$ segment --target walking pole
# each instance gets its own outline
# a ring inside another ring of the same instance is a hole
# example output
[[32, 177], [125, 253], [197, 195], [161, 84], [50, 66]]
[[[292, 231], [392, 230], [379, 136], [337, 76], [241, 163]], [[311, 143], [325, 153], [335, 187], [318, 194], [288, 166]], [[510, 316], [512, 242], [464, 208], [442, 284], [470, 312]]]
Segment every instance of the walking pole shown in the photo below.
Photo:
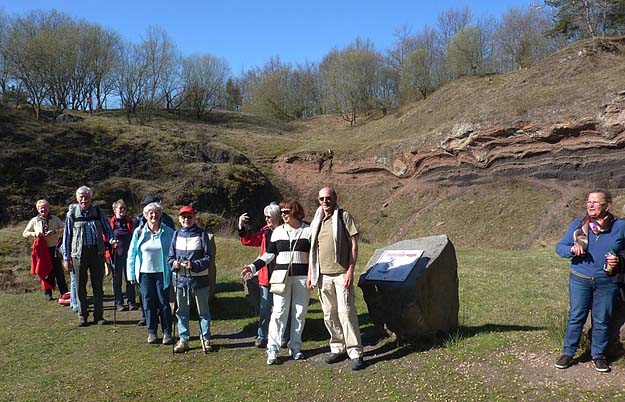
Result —
[[[204, 338], [201, 325], [201, 318], [199, 314], [199, 306], [197, 303], [197, 296], [194, 291], [194, 297], [196, 301], [196, 305], [198, 317], [199, 329], [201, 346], [204, 353], [207, 354], [208, 352], [205, 345]], [[191, 293], [190, 278], [191, 280], [190, 272], [190, 268], [186, 268], [187, 280], [187, 304], [189, 307], [189, 315], [190, 313], [190, 305]]]
[[115, 286], [116, 276], [115, 272], [116, 268], [116, 249], [115, 249], [111, 247], [111, 251], [110, 251], [112, 255], [111, 258], [112, 273], [113, 289], [113, 314], [114, 322], [113, 324], [116, 328], [116, 314], [117, 308], [115, 298]]
[[177, 298], [178, 286], [179, 280], [178, 273], [175, 273], [176, 277], [175, 285], [174, 290], [175, 288], [174, 311], [173, 316], [175, 317], [176, 323], [172, 323], [172, 327], [173, 325], [172, 331], [174, 342], [172, 342], [172, 356], [175, 356], [175, 337], [176, 329], [178, 321], [177, 314], [175, 313], [177, 310]]

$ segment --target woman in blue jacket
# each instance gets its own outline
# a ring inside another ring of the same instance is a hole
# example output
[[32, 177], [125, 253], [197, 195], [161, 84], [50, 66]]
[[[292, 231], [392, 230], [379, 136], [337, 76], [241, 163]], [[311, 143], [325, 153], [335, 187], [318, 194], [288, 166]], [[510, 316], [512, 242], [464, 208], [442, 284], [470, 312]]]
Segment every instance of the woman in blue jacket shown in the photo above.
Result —
[[169, 288], [171, 281], [171, 270], [167, 261], [169, 250], [172, 241], [174, 230], [166, 225], [161, 225], [162, 208], [160, 203], [154, 202], [144, 206], [143, 214], [147, 221], [145, 225], [140, 226], [134, 230], [129, 249], [127, 261], [127, 278], [131, 279], [131, 284], [139, 283], [141, 292], [142, 302], [145, 309], [148, 337], [147, 342], [151, 344], [157, 343], [156, 333], [160, 316], [163, 339], [162, 344], [173, 344], [173, 338], [171, 334], [172, 322], [172, 316], [169, 301]]
[[609, 211], [612, 205], [612, 197], [609, 191], [598, 189], [589, 193], [586, 203], [586, 216], [574, 220], [561, 240], [556, 247], [557, 254], [564, 258], [571, 258], [571, 266], [569, 278], [569, 295], [570, 307], [562, 354], [555, 364], [556, 368], [565, 369], [574, 364], [574, 359], [584, 324], [590, 310], [592, 313], [591, 354], [595, 369], [601, 372], [611, 371], [605, 356], [609, 338], [609, 326], [617, 298], [617, 286], [612, 277], [620, 267], [621, 262], [617, 254], [625, 248], [625, 221], [616, 218]]

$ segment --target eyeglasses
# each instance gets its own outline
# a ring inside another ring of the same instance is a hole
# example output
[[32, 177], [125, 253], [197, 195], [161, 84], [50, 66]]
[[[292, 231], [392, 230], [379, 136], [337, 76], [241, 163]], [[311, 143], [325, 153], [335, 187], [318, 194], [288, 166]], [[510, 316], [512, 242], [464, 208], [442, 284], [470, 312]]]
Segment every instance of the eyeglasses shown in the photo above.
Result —
[[586, 205], [590, 206], [594, 205], [595, 206], [600, 205], [604, 205], [607, 203], [603, 202], [593, 201], [595, 200], [591, 201], [586, 201]]
[[290, 209], [282, 209], [280, 210], [281, 214], [286, 215], [290, 214]]
[[317, 199], [321, 202], [328, 202], [332, 201], [332, 197], [320, 197]]

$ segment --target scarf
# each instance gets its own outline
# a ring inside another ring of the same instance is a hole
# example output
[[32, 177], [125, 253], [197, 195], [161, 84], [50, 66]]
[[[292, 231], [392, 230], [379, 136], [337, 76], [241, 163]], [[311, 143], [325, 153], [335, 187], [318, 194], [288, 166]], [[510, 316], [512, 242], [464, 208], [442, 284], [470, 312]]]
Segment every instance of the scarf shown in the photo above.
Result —
[[597, 220], [586, 215], [582, 221], [580, 226], [574, 231], [573, 236], [574, 243], [580, 245], [585, 252], [588, 246], [588, 236], [590, 231], [597, 236], [602, 233], [609, 232], [616, 218], [608, 212], [602, 224]]

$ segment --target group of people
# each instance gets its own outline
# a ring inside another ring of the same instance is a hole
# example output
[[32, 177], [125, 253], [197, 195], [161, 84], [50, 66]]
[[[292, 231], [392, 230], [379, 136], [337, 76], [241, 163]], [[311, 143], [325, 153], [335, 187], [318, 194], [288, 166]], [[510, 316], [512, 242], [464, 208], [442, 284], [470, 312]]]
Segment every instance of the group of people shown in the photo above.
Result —
[[[142, 318], [138, 325], [147, 325], [149, 344], [156, 344], [159, 321], [163, 335], [162, 344], [173, 344], [171, 308], [169, 302], [170, 286], [173, 282], [177, 306], [179, 340], [173, 350], [179, 353], [189, 350], [189, 321], [190, 301], [194, 300], [200, 317], [202, 348], [207, 352], [213, 350], [210, 342], [209, 267], [215, 255], [209, 244], [208, 234], [195, 224], [196, 212], [191, 206], [183, 206], [178, 213], [180, 229], [175, 231], [173, 219], [164, 214], [159, 200], [154, 196], [146, 196], [142, 213], [133, 222], [126, 215], [126, 205], [122, 199], [112, 204], [114, 215], [109, 221], [101, 208], [92, 204], [93, 190], [85, 185], [76, 190], [76, 203], [70, 205], [64, 225], [59, 218], [49, 213], [49, 202], [40, 199], [36, 204], [38, 215], [29, 222], [23, 233], [24, 237], [33, 237], [33, 265], [39, 266], [39, 259], [50, 265], [49, 273], [41, 278], [46, 300], [52, 300], [52, 289], [57, 285], [62, 296], [68, 291], [61, 265], [61, 256], [65, 269], [70, 273], [70, 305], [78, 314], [78, 327], [88, 326], [87, 281], [90, 277], [93, 297], [93, 324], [106, 325], [103, 314], [103, 281], [106, 263], [110, 261], [112, 266], [114, 297], [117, 311], [137, 310], [135, 284], [139, 285], [141, 298]], [[35, 253], [35, 243], [48, 246], [47, 254], [40, 251]], [[126, 307], [122, 290], [123, 276], [126, 280]]]
[[[159, 200], [153, 196], [146, 197], [142, 213], [132, 222], [126, 215], [126, 206], [122, 199], [113, 204], [114, 215], [109, 221], [102, 209], [92, 204], [93, 191], [84, 185], [76, 191], [76, 203], [70, 205], [65, 222], [50, 213], [50, 206], [45, 199], [36, 202], [38, 215], [29, 221], [23, 233], [24, 237], [33, 238], [33, 261], [42, 259], [35, 271], [41, 276], [45, 299], [51, 300], [54, 287], [62, 294], [69, 292], [60, 261], [70, 274], [70, 304], [79, 316], [78, 326], [88, 326], [87, 279], [92, 278], [94, 324], [106, 324], [103, 315], [103, 282], [106, 255], [112, 262], [114, 297], [117, 311], [137, 310], [135, 284], [139, 284], [145, 325], [148, 331], [148, 344], [157, 343], [157, 330], [160, 321], [164, 344], [173, 344], [169, 289], [173, 285], [177, 307], [179, 340], [173, 348], [178, 354], [189, 350], [189, 321], [191, 299], [196, 304], [200, 323], [200, 338], [204, 352], [213, 351], [210, 341], [209, 267], [215, 256], [207, 233], [196, 224], [196, 211], [190, 206], [183, 206], [178, 213], [180, 229], [174, 230], [173, 219], [164, 214]], [[304, 208], [296, 199], [273, 203], [264, 208], [265, 226], [256, 232], [247, 229], [249, 217], [246, 213], [239, 217], [239, 234], [242, 245], [260, 247], [259, 257], [241, 270], [241, 278], [246, 281], [257, 275], [260, 291], [260, 310], [256, 346], [266, 349], [268, 365], [277, 363], [280, 349], [286, 347], [294, 360], [304, 359], [302, 340], [311, 291], [317, 288], [330, 341], [330, 352], [324, 359], [329, 365], [350, 358], [352, 371], [364, 368], [363, 351], [355, 302], [354, 271], [358, 255], [358, 231], [351, 215], [338, 206], [338, 198], [334, 189], [325, 186], [318, 193], [319, 206], [310, 224], [304, 221]], [[610, 326], [616, 304], [625, 282], [625, 221], [611, 214], [612, 196], [607, 190], [597, 189], [588, 193], [585, 216], [574, 220], [555, 249], [561, 257], [570, 258], [569, 292], [570, 306], [562, 353], [555, 363], [556, 368], [565, 369], [576, 363], [575, 356], [587, 315], [592, 312], [591, 354], [595, 369], [603, 373], [611, 370], [605, 355], [609, 340], [616, 329]], [[124, 274], [126, 279], [126, 308], [121, 287]]]
[[[41, 282], [46, 299], [52, 300], [52, 290], [57, 284], [60, 294], [68, 292], [60, 262], [70, 274], [70, 305], [78, 314], [78, 327], [88, 326], [87, 281], [90, 277], [93, 296], [93, 322], [98, 325], [106, 324], [103, 315], [103, 282], [106, 260], [112, 263], [114, 298], [117, 311], [137, 310], [135, 284], [139, 285], [143, 317], [140, 323], [147, 326], [148, 334], [147, 343], [158, 343], [157, 332], [160, 321], [163, 344], [174, 344], [169, 289], [174, 288], [179, 339], [173, 350], [180, 354], [189, 350], [189, 321], [191, 299], [196, 304], [200, 323], [200, 339], [204, 352], [213, 351], [210, 341], [209, 266], [216, 256], [209, 244], [209, 235], [196, 224], [196, 211], [190, 206], [183, 206], [178, 213], [180, 230], [174, 230], [173, 220], [164, 213], [158, 199], [152, 195], [145, 198], [143, 212], [133, 221], [126, 215], [127, 207], [122, 199], [112, 205], [114, 216], [109, 220], [101, 208], [92, 204], [93, 190], [83, 185], [76, 192], [76, 203], [70, 205], [64, 225], [59, 218], [49, 213], [49, 203], [45, 200], [37, 201], [36, 207], [39, 214], [29, 222], [24, 232], [24, 237], [32, 237], [46, 247], [54, 266]], [[330, 335], [330, 352], [324, 359], [329, 365], [350, 358], [352, 371], [364, 368], [363, 351], [355, 302], [354, 271], [358, 254], [358, 233], [352, 215], [338, 207], [338, 196], [332, 188], [326, 187], [319, 190], [319, 206], [310, 224], [304, 221], [304, 208], [297, 200], [285, 200], [278, 204], [272, 203], [264, 209], [266, 226], [257, 232], [247, 230], [248, 215], [244, 213], [238, 221], [242, 245], [261, 247], [259, 257], [241, 271], [241, 278], [247, 279], [256, 274], [261, 289], [259, 326], [256, 347], [267, 347], [267, 364], [276, 364], [280, 348], [287, 347], [292, 358], [298, 360], [306, 358], [302, 349], [302, 337], [312, 288], [318, 289], [324, 316], [324, 323]], [[124, 275], [126, 280], [126, 307], [122, 290]]]

